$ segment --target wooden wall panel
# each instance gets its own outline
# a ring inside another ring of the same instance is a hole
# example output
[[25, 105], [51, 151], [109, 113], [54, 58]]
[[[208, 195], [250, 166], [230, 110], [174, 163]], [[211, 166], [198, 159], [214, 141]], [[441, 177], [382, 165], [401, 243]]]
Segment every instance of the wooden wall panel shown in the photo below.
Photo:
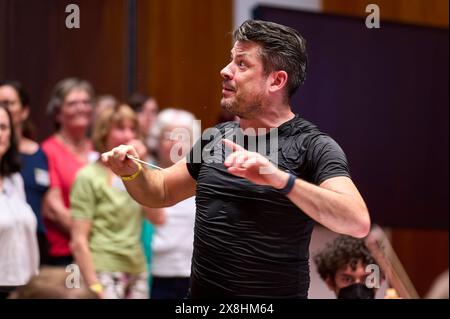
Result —
[[6, 62], [5, 54], [6, 49], [5, 49], [7, 41], [7, 33], [5, 32], [7, 27], [7, 23], [8, 19], [7, 18], [8, 14], [7, 7], [7, 2], [2, 0], [0, 0], [0, 80], [4, 75], [5, 74]]
[[381, 20], [407, 23], [421, 25], [439, 27], [448, 27], [449, 11], [449, 0], [375, 0], [322, 0], [322, 11], [329, 13], [335, 13], [356, 16], [365, 16], [369, 15], [365, 11], [366, 6], [371, 3], [376, 4], [380, 7]]
[[[0, 22], [1, 29], [0, 46], [1, 44], [0, 78], [20, 80], [31, 95], [32, 109], [31, 116], [38, 129], [39, 141], [52, 133], [52, 126], [45, 112], [51, 89], [58, 80], [70, 76], [76, 76], [84, 78], [92, 82], [97, 92], [101, 94], [108, 93], [124, 98], [126, 86], [125, 24], [126, 20], [125, 0], [100, 0], [96, 1], [82, 0], [56, 0], [40, 1], [18, 0], [1, 0], [0, 8], [5, 8], [7, 12], [1, 13], [0, 17], [6, 14], [6, 22]], [[77, 4], [80, 8], [80, 29], [68, 29], [65, 25], [66, 14], [65, 9], [69, 3]]]
[[[46, 115], [45, 110], [51, 89], [59, 79], [69, 76], [78, 76], [92, 81], [98, 94], [112, 93], [122, 100], [127, 98], [127, 0], [56, 0], [40, 1], [18, 0], [0, 0], [0, 78], [21, 80], [30, 93], [32, 100], [32, 119], [39, 128], [40, 141], [50, 134], [52, 125]], [[162, 107], [182, 107], [193, 112], [204, 121], [204, 128], [214, 124], [220, 109], [221, 80], [218, 72], [228, 61], [231, 47], [232, 15], [232, 0], [217, 1], [201, 0], [137, 0], [137, 89], [156, 96]], [[65, 28], [65, 7], [72, 2], [79, 5], [81, 13], [81, 28], [76, 30]]]
[[152, 1], [138, 0], [138, 44], [137, 81], [139, 90], [148, 94], [154, 95], [162, 108], [171, 107], [183, 108], [189, 110], [202, 120], [202, 129], [214, 125], [220, 111], [221, 85], [220, 70], [228, 62], [231, 48], [232, 14], [232, 0], [219, 1], [199, 0], [156, 0]]
[[[391, 232], [392, 244], [402, 263], [421, 297], [427, 293], [434, 279], [449, 266], [448, 258], [449, 240], [448, 231], [393, 228]], [[328, 13], [367, 17], [365, 10], [367, 4], [374, 3], [380, 6], [381, 23], [387, 21], [406, 23], [415, 25], [448, 28], [449, 0], [379, 0], [375, 1], [367, 0], [322, 0], [323, 11]]]
[[391, 230], [391, 238], [393, 247], [420, 296], [424, 297], [429, 290], [435, 278], [448, 268], [449, 252], [449, 236], [448, 231], [427, 230], [413, 229], [400, 229], [396, 228]]

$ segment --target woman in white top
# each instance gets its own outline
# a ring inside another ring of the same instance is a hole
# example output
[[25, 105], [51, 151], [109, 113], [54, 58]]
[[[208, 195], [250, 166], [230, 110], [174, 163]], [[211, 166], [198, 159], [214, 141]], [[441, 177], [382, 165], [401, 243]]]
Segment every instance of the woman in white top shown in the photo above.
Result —
[[36, 234], [37, 222], [36, 218], [31, 208], [26, 202], [23, 181], [19, 173], [20, 167], [16, 139], [13, 130], [11, 117], [8, 111], [2, 103], [0, 103], [0, 299], [7, 297], [9, 292], [20, 286], [24, 285], [30, 280], [32, 276], [38, 273], [39, 259], [39, 253]]
[[[195, 215], [195, 198], [191, 197], [178, 203], [174, 206], [155, 211], [154, 217], [155, 230], [152, 243], [152, 263], [151, 270], [152, 276], [151, 299], [182, 299], [186, 297], [188, 292], [193, 246]], [[186, 156], [195, 141], [194, 132], [199, 133], [200, 129], [193, 114], [182, 110], [174, 109], [166, 109], [158, 114], [156, 121], [151, 130], [148, 143], [150, 148], [156, 150], [158, 164], [163, 168], [168, 167]]]

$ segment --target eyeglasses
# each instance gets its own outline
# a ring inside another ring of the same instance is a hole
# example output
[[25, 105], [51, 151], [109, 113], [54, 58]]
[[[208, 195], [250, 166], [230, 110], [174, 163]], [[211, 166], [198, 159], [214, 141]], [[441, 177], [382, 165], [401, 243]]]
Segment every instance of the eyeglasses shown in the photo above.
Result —
[[13, 105], [17, 103], [17, 100], [0, 100], [0, 105], [6, 108], [8, 108]]
[[92, 101], [90, 100], [77, 100], [75, 101], [70, 101], [63, 103], [66, 105], [70, 107], [73, 107], [79, 105], [88, 106], [92, 106]]

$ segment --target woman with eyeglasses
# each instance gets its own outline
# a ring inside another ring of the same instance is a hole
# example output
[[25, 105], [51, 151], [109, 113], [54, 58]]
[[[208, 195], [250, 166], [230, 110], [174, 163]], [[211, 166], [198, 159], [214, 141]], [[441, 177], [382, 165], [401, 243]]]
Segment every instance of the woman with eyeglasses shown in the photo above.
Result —
[[36, 235], [36, 231], [37, 223], [36, 218], [30, 206], [26, 203], [23, 181], [19, 172], [20, 168], [19, 156], [17, 146], [16, 138], [10, 113], [4, 104], [0, 104], [0, 299], [6, 298], [12, 290], [18, 287], [26, 284], [33, 275], [37, 274], [39, 263], [39, 254]]
[[50, 187], [44, 207], [44, 219], [47, 230], [47, 237], [49, 244], [49, 265], [68, 265], [74, 261], [69, 247], [71, 226], [71, 218], [69, 194], [78, 170], [87, 164], [97, 159], [97, 153], [93, 151], [93, 147], [87, 133], [91, 123], [93, 108], [94, 91], [90, 83], [84, 80], [75, 78], [66, 78], [57, 83], [53, 90], [48, 106], [48, 112], [52, 117], [54, 121], [56, 132], [42, 143], [42, 147], [48, 158], [50, 181]]

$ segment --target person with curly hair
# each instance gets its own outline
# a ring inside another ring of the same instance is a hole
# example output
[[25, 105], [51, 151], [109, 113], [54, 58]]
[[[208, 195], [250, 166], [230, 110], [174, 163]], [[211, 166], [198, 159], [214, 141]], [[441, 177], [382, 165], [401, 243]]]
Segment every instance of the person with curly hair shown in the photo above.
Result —
[[351, 237], [346, 235], [340, 235], [333, 241], [327, 244], [325, 248], [314, 256], [313, 260], [321, 277], [326, 283], [329, 289], [335, 292], [338, 299], [375, 299], [376, 287], [371, 288], [367, 286], [368, 277], [373, 272], [366, 266], [371, 265], [376, 265], [376, 261], [370, 253], [365, 244], [364, 239]]

